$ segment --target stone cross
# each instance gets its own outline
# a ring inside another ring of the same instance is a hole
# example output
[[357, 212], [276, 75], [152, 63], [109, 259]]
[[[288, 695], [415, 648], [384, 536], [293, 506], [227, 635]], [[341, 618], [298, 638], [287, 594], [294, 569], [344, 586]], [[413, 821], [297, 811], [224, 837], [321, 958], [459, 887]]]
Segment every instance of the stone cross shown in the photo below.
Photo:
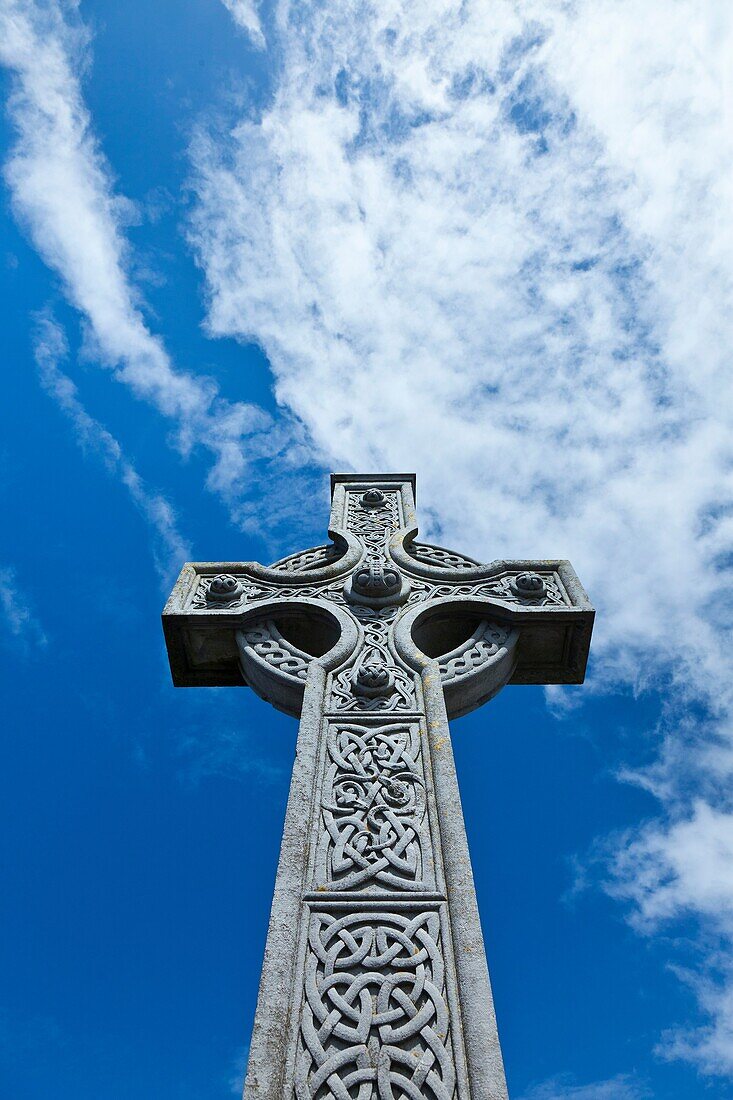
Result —
[[334, 474], [329, 544], [292, 555], [267, 568], [255, 563], [186, 563], [162, 617], [175, 685], [250, 685], [264, 700], [301, 719], [244, 1092], [247, 1100], [501, 1100], [507, 1092], [447, 719], [465, 714], [509, 684], [582, 683], [594, 613], [569, 561], [498, 561], [485, 566], [461, 554], [416, 541], [414, 475]]

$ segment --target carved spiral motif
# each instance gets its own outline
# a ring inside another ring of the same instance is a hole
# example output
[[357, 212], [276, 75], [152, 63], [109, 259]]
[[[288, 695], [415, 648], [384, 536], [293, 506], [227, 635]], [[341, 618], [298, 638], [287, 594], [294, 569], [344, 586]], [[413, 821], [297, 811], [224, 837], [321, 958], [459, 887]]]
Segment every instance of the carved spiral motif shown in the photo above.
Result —
[[386, 499], [383, 492], [376, 488], [370, 488], [361, 496], [360, 501], [361, 507], [368, 509], [381, 507], [385, 505]]
[[232, 575], [228, 574], [219, 574], [210, 581], [208, 589], [208, 595], [211, 600], [216, 601], [230, 601], [236, 598], [243, 590], [240, 581]]
[[530, 598], [537, 599], [543, 597], [546, 592], [546, 585], [544, 579], [537, 573], [530, 571], [526, 571], [517, 575], [512, 581], [510, 586], [515, 595], [525, 598]]

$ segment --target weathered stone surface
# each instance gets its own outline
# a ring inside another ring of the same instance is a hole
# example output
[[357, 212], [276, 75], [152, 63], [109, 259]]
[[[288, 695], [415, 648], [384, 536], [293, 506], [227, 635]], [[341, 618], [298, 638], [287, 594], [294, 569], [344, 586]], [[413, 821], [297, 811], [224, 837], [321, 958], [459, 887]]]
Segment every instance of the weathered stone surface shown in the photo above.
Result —
[[417, 1096], [437, 1100], [499, 1100], [507, 1095], [447, 718], [468, 712], [511, 683], [579, 683], [583, 680], [594, 614], [571, 566], [564, 561], [478, 563], [452, 551], [416, 542], [413, 475], [332, 475], [331, 544], [292, 555], [268, 569], [255, 563], [186, 564], [162, 617], [175, 685], [248, 685], [273, 705], [301, 719], [245, 1088], [245, 1100], [390, 1100]]

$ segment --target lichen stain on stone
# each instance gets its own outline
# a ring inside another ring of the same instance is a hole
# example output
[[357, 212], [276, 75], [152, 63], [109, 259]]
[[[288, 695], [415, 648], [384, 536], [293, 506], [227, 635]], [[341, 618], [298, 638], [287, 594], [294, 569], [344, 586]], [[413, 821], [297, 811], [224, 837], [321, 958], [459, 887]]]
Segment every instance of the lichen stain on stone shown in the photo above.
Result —
[[446, 737], [442, 737], [433, 742], [433, 746], [436, 751], [440, 751], [447, 742], [448, 738]]

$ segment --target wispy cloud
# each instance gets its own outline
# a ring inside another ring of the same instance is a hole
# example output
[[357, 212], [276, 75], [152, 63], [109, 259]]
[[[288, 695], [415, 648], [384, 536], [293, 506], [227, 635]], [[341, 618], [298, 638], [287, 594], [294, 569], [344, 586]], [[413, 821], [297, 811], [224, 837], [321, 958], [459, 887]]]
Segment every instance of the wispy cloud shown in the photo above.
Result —
[[8, 639], [15, 645], [24, 650], [46, 646], [47, 638], [44, 629], [32, 609], [29, 594], [22, 589], [18, 581], [15, 568], [7, 565], [0, 565], [0, 622]]
[[643, 1100], [652, 1096], [649, 1089], [628, 1075], [620, 1075], [611, 1079], [584, 1085], [574, 1084], [570, 1078], [565, 1076], [557, 1077], [533, 1086], [519, 1100]]
[[265, 48], [266, 43], [259, 15], [259, 4], [254, 0], [221, 0], [230, 13], [235, 23], [246, 33], [253, 45], [260, 49]]
[[250, 731], [223, 727], [217, 723], [202, 730], [190, 730], [180, 736], [177, 742], [177, 752], [183, 763], [178, 773], [182, 782], [195, 786], [209, 777], [217, 776], [239, 781], [268, 785], [284, 779], [281, 769], [264, 759], [256, 750]]
[[153, 531], [153, 553], [162, 582], [167, 588], [180, 569], [181, 563], [190, 557], [190, 548], [178, 531], [174, 509], [164, 497], [149, 490], [133, 465], [125, 456], [119, 443], [103, 425], [89, 415], [80, 400], [75, 384], [60, 368], [59, 363], [69, 354], [64, 331], [48, 314], [38, 316], [34, 345], [36, 360], [42, 385], [71, 423], [78, 441], [83, 449], [92, 451], [99, 456], [110, 473], [117, 477], [127, 491], [133, 503]]
[[[733, 977], [718, 961], [731, 946], [733, 865], [718, 858], [715, 899], [705, 899], [683, 867], [688, 829], [713, 850], [726, 851], [733, 763], [733, 651], [728, 641], [733, 603], [733, 408], [728, 355], [733, 342], [732, 130], [726, 110], [733, 13], [719, 3], [585, 0], [574, 3], [507, 2], [283, 3], [276, 19], [280, 82], [261, 118], [244, 113], [226, 129], [199, 134], [192, 147], [198, 197], [192, 236], [209, 288], [211, 333], [259, 340], [271, 361], [278, 399], [302, 420], [318, 449], [338, 467], [416, 469], [434, 531], [477, 556], [571, 556], [598, 607], [593, 684], [662, 690], [665, 704], [657, 764], [634, 778], [659, 797], [663, 814], [627, 845], [615, 865], [616, 885], [648, 930], [695, 915], [703, 928], [701, 972], [713, 967], [721, 997], [699, 990], [701, 1009], [730, 1041], [717, 1043], [715, 1058], [684, 1039], [668, 1048], [710, 1070], [733, 1073], [733, 1039], [725, 1007], [733, 998]], [[698, 830], [702, 805], [707, 811], [705, 838]]]
[[680, 1059], [696, 1063], [706, 1074], [729, 1075], [733, 1048], [733, 970], [729, 958], [723, 957], [718, 960], [717, 973], [702, 974], [678, 968], [678, 976], [690, 985], [710, 1022], [698, 1027], [679, 1027], [670, 1029], [664, 1033], [657, 1049], [659, 1055], [670, 1060]]
[[100, 149], [82, 93], [80, 77], [88, 63], [88, 35], [78, 17], [76, 2], [60, 0], [0, 0], [0, 61], [14, 74], [8, 110], [17, 138], [3, 169], [15, 212], [43, 259], [60, 276], [68, 298], [84, 317], [88, 345], [96, 360], [105, 366], [139, 398], [151, 403], [163, 416], [174, 421], [176, 445], [184, 455], [195, 447], [204, 447], [212, 458], [208, 487], [222, 496], [238, 517], [247, 476], [257, 460], [290, 462], [287, 451], [294, 439], [288, 424], [275, 425], [258, 405], [223, 400], [212, 380], [175, 368], [160, 337], [152, 332], [146, 321], [141, 297], [130, 275], [131, 253], [124, 233], [133, 207], [116, 189], [112, 173]]
[[624, 837], [612, 856], [616, 878], [609, 888], [614, 895], [633, 904], [633, 921], [640, 930], [648, 933], [680, 917], [697, 917], [709, 937], [709, 953], [704, 965], [694, 970], [673, 961], [671, 966], [696, 994], [709, 1022], [703, 1025], [666, 1030], [657, 1051], [666, 1058], [682, 1058], [696, 1062], [705, 1073], [729, 1075], [733, 1067], [733, 964], [729, 947], [733, 938], [733, 812], [722, 805], [714, 806], [697, 797], [689, 814], [679, 816], [665, 828], [651, 822], [640, 834]]
[[249, 1053], [249, 1044], [239, 1050], [232, 1062], [228, 1082], [229, 1090], [232, 1095], [241, 1096], [243, 1091], [245, 1077]]

